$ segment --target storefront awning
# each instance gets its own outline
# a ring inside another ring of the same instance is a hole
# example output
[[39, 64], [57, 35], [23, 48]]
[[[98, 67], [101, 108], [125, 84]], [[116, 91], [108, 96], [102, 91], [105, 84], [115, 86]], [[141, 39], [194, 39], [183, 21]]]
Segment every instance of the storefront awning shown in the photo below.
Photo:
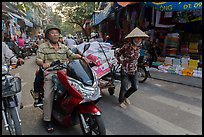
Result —
[[97, 16], [93, 17], [92, 20], [94, 26], [97, 25], [105, 19], [106, 19], [111, 12], [111, 4], [108, 4], [106, 8], [100, 12]]
[[193, 10], [197, 10], [202, 9], [202, 2], [145, 2], [144, 1], [145, 5], [153, 7], [158, 10], [164, 12], [180, 11]]
[[28, 27], [33, 27], [33, 23], [31, 22], [27, 19], [23, 17], [23, 19], [25, 23], [25, 25], [30, 26]]
[[14, 17], [9, 14], [7, 14], [9, 13], [3, 10], [2, 11], [2, 19], [12, 19]]
[[19, 19], [23, 20], [24, 19], [20, 16], [16, 14], [9, 12], [8, 13], [8, 14]]
[[8, 14], [19, 19], [23, 20], [24, 21], [26, 26], [33, 27], [33, 23], [31, 22], [27, 19], [26, 18], [13, 13], [9, 12]]

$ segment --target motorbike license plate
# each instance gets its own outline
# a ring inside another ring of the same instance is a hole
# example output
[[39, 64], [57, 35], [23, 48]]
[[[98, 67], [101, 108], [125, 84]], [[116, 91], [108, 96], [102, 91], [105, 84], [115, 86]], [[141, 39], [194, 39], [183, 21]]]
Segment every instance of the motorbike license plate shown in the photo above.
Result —
[[146, 71], [149, 71], [149, 66], [147, 66], [145, 67]]

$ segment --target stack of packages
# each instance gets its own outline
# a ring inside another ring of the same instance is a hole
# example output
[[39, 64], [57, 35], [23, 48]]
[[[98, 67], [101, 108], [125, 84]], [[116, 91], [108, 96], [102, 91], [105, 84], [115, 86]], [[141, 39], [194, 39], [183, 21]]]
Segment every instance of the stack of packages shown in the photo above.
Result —
[[193, 76], [196, 77], [202, 78], [202, 68], [198, 68], [197, 70], [193, 70]]
[[183, 57], [181, 60], [181, 65], [183, 69], [182, 70], [182, 75], [185, 76], [191, 76], [193, 74], [193, 70], [191, 69], [189, 69], [189, 64], [188, 63], [190, 59], [190, 57]]
[[181, 75], [182, 75], [182, 70], [181, 63], [181, 59], [174, 58], [173, 61], [173, 66], [175, 69], [175, 73]]
[[166, 57], [164, 61], [164, 64], [159, 66], [158, 67], [158, 68], [160, 72], [164, 72], [167, 73], [168, 71], [168, 70], [172, 64], [172, 58], [170, 57]]
[[198, 68], [198, 64], [199, 60], [194, 60], [190, 59], [189, 62], [189, 68], [193, 69], [193, 75], [191, 76], [202, 78], [202, 68]]
[[181, 59], [174, 58], [168, 57], [166, 57], [163, 65], [158, 66], [159, 71], [162, 72], [176, 74], [182, 75], [182, 74]]
[[189, 47], [188, 49], [189, 45], [188, 47], [188, 42], [183, 42], [181, 45], [181, 54], [184, 55], [189, 53]]
[[198, 53], [198, 42], [190, 42], [189, 45], [189, 53]]
[[175, 58], [171, 58], [172, 60], [172, 64], [167, 70], [168, 73], [177, 74], [181, 75], [182, 71], [181, 73], [182, 70], [181, 65], [181, 59]]
[[171, 56], [176, 56], [178, 48], [179, 42], [179, 34], [177, 33], [171, 33], [167, 34], [167, 35], [165, 39], [166, 53], [166, 55]]
[[[114, 50], [111, 50], [112, 45], [108, 43], [98, 42], [92, 42], [90, 43], [83, 43], [79, 45], [77, 45], [77, 49], [79, 49], [79, 51], [83, 53], [83, 47], [84, 49], [85, 44], [90, 44], [90, 46], [88, 50], [84, 52], [84, 54], [82, 54], [97, 65], [92, 67], [92, 68], [96, 73], [99, 79], [105, 75], [109, 73], [110, 73], [110, 66], [115, 64], [116, 62], [117, 64], [117, 60], [114, 55]], [[103, 52], [103, 51], [105, 52], [105, 56]], [[102, 47], [103, 49], [102, 51], [101, 47]], [[101, 46], [100, 48], [100, 44]]]

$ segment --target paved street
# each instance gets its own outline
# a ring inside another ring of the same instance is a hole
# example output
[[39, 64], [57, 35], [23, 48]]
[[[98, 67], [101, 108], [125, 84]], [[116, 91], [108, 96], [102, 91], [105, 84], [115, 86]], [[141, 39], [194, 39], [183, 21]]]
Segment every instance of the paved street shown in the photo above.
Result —
[[[103, 96], [98, 105], [102, 111], [102, 115], [106, 128], [108, 135], [195, 135], [202, 135], [202, 89], [185, 85], [154, 79], [149, 78], [146, 82], [139, 85], [139, 90], [130, 97], [131, 104], [125, 109], [120, 108], [118, 104], [118, 98], [120, 83], [118, 83], [114, 95], [112, 96], [109, 95], [106, 88], [103, 91]], [[42, 123], [42, 110], [33, 107], [33, 100], [29, 92], [33, 84], [34, 74], [37, 67], [34, 61], [36, 56], [32, 56], [31, 59], [27, 59], [24, 64], [12, 72], [14, 73], [22, 78], [23, 93], [22, 100], [24, 107], [20, 113], [22, 121], [22, 130], [24, 135], [50, 135], [45, 130]], [[51, 135], [77, 135], [82, 134], [81, 130], [79, 125], [74, 126], [67, 129], [57, 124], [55, 126], [55, 132]], [[3, 135], [9, 134], [3, 129], [2, 125]]]

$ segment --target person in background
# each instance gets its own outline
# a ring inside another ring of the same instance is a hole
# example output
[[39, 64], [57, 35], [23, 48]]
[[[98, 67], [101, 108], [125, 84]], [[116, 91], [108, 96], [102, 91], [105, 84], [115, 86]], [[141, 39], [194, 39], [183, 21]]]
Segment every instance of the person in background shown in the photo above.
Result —
[[20, 37], [18, 39], [18, 44], [19, 48], [22, 48], [20, 49], [24, 48], [25, 45], [25, 41], [23, 37], [22, 36], [21, 34]]
[[4, 41], [7, 45], [8, 43], [9, 41], [10, 43], [10, 36], [6, 33], [4, 33]]
[[94, 32], [92, 32], [91, 35], [91, 40], [90, 38], [89, 42], [94, 42], [95, 41], [99, 42], [103, 42], [103, 39], [99, 37], [99, 34]]
[[72, 35], [70, 33], [65, 41], [65, 45], [70, 49], [74, 48], [73, 44], [74, 45], [76, 45], [76, 41], [74, 40]]
[[27, 35], [25, 41], [27, 43], [29, 43], [31, 39], [29, 36], [30, 35]]
[[[127, 43], [124, 44], [121, 48], [116, 50], [115, 54], [119, 64], [122, 64], [121, 69], [121, 86], [118, 100], [121, 108], [125, 108], [127, 107], [125, 106], [130, 104], [130, 102], [128, 98], [136, 91], [137, 91], [139, 82], [138, 83], [138, 78], [137, 69], [138, 59], [140, 55], [140, 47], [142, 42], [142, 38], [148, 37], [150, 37], [138, 28], [137, 27], [131, 31], [125, 38], [125, 39], [129, 39]], [[131, 86], [128, 90], [129, 80], [131, 84]]]
[[140, 55], [138, 61], [138, 63], [143, 63], [144, 60], [145, 50], [144, 46], [141, 44], [140, 51]]
[[39, 34], [37, 40], [37, 42], [38, 46], [42, 44], [44, 41], [42, 35]]
[[111, 42], [110, 37], [109, 35], [106, 35], [104, 43], [105, 42], [112, 44], [112, 40]]
[[59, 43], [60, 41], [63, 45], [64, 44], [63, 37], [60, 33], [59, 39]]
[[90, 38], [89, 42], [97, 41], [95, 39], [97, 38], [97, 34], [94, 32], [92, 32], [91, 35], [91, 40]]
[[148, 50], [149, 56], [150, 54], [149, 63], [149, 67], [152, 67], [152, 63], [157, 61], [158, 53], [157, 55], [156, 43], [157, 45], [156, 41], [154, 41], [150, 44], [150, 48]]

